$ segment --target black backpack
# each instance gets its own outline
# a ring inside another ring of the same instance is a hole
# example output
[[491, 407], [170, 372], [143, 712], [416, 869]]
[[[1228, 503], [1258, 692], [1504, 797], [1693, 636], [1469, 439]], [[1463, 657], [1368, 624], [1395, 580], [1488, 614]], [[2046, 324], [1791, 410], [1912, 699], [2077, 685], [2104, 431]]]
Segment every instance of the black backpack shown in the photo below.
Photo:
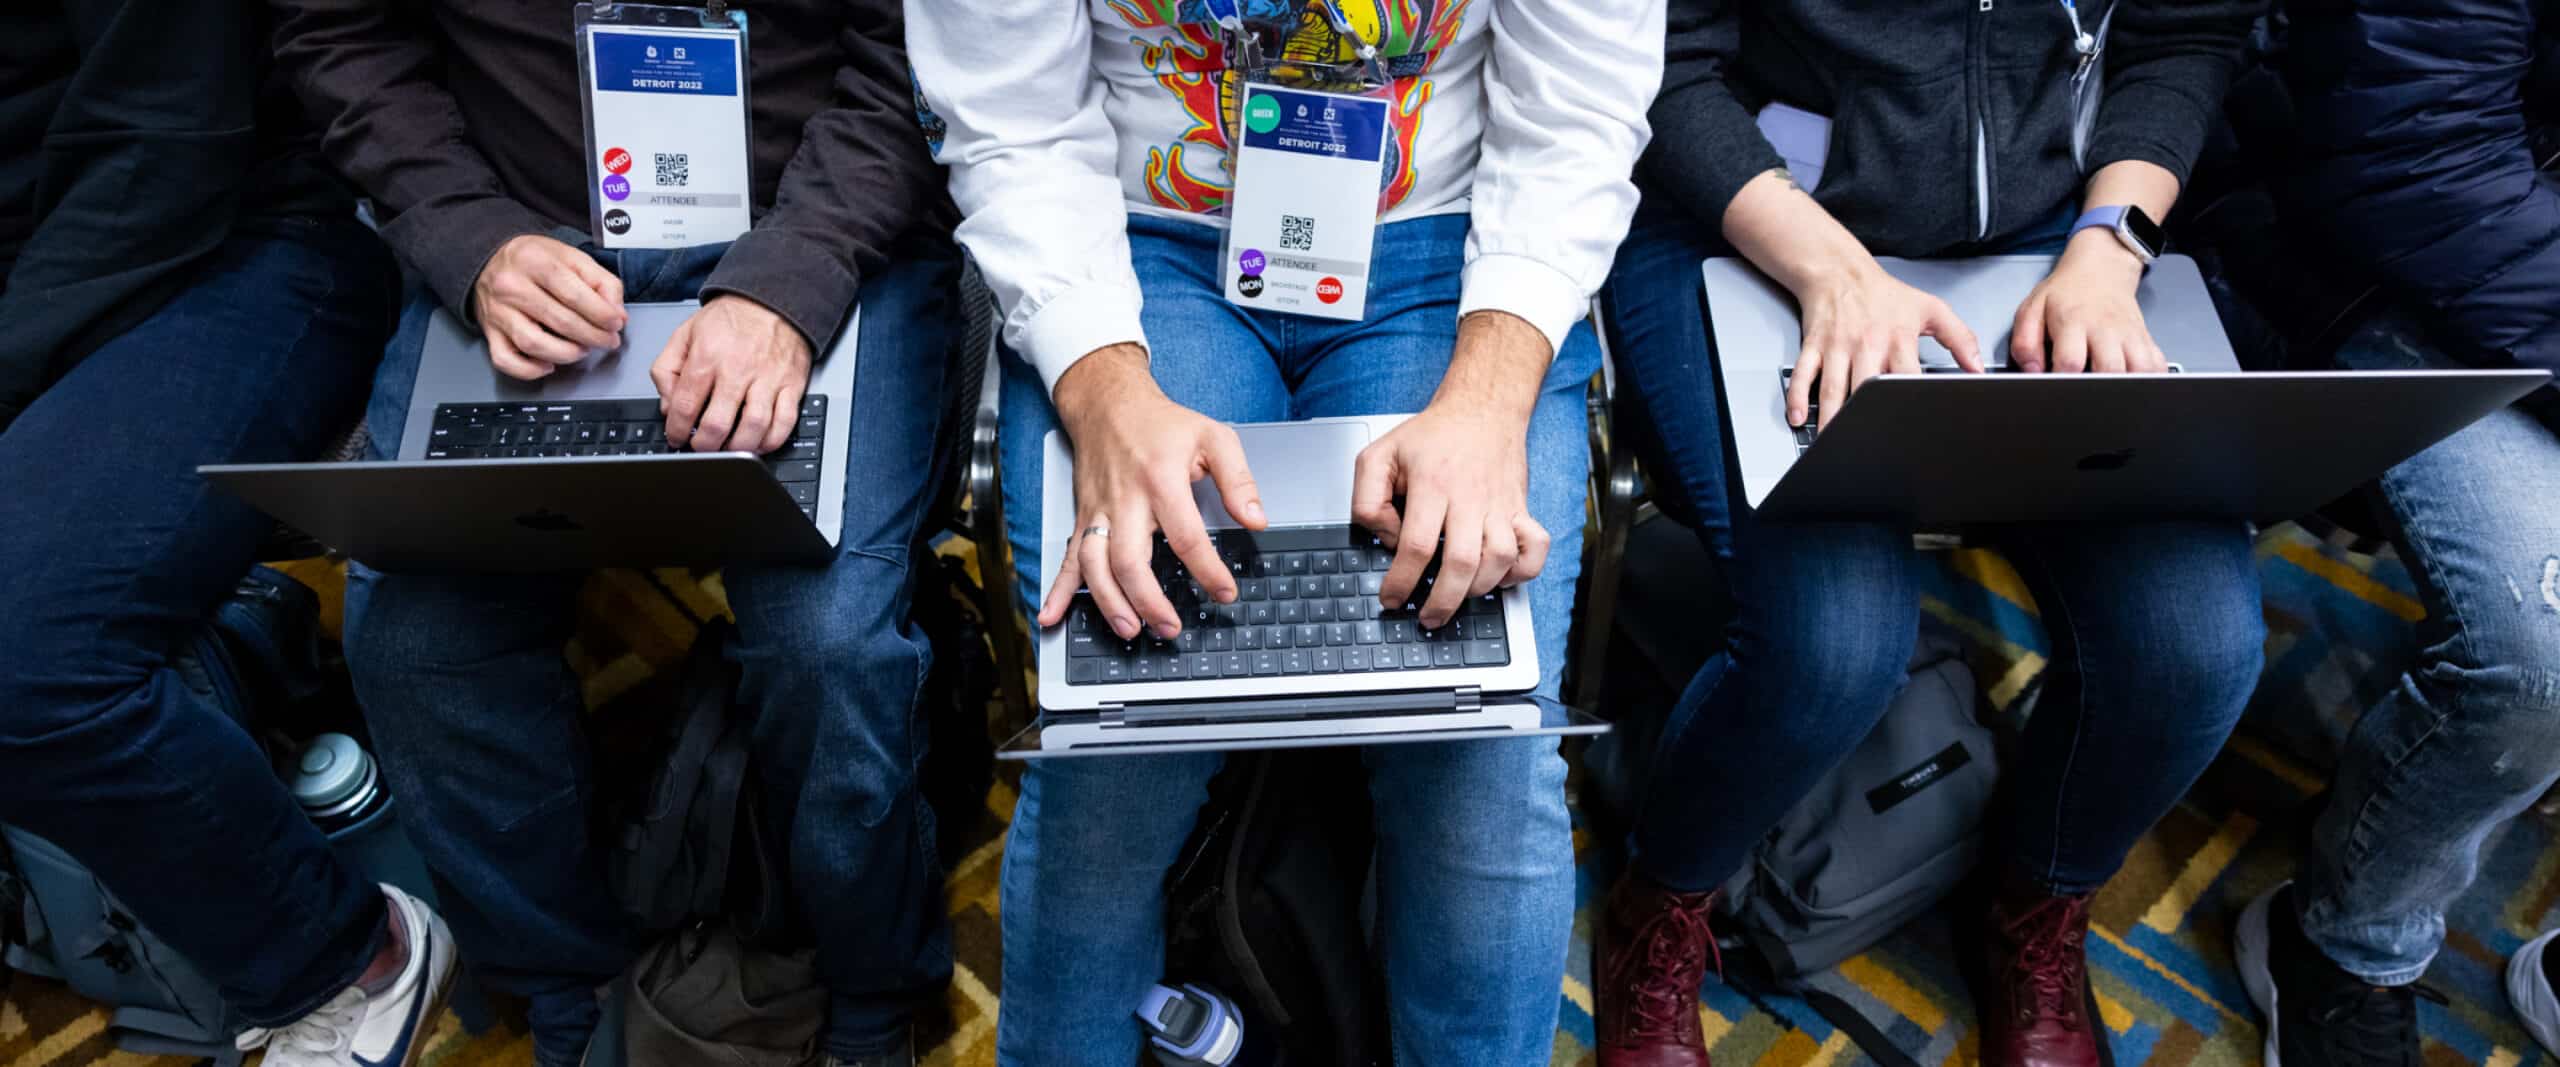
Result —
[[665, 935], [704, 920], [727, 917], [751, 943], [781, 938], [790, 927], [786, 843], [766, 841], [750, 764], [753, 713], [736, 702], [738, 671], [725, 654], [734, 628], [717, 619], [703, 626], [685, 662], [674, 673], [616, 702], [598, 750], [599, 780], [608, 784], [597, 810], [611, 884], [636, 928], [649, 935]]
[[1211, 799], [1167, 880], [1168, 976], [1172, 983], [1197, 983], [1232, 998], [1245, 1016], [1245, 1040], [1238, 1067], [1360, 1067], [1391, 1063], [1383, 979], [1370, 948], [1371, 910], [1366, 906], [1374, 845], [1366, 770], [1354, 748], [1265, 751], [1234, 756], [1211, 786]]

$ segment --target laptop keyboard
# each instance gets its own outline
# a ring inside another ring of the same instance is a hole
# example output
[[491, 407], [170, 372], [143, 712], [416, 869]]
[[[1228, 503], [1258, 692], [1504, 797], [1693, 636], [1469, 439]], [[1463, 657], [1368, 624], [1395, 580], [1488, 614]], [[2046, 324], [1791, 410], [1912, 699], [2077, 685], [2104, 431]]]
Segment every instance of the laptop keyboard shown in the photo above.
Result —
[[[426, 460], [662, 455], [683, 453], [666, 440], [665, 420], [656, 397], [535, 403], [441, 404], [435, 409]], [[762, 458], [806, 515], [815, 521], [827, 409], [826, 396], [812, 394], [803, 398], [798, 425], [788, 445]]]
[[1126, 642], [1115, 636], [1087, 593], [1078, 593], [1066, 622], [1069, 686], [1503, 666], [1511, 661], [1499, 592], [1466, 600], [1453, 621], [1433, 632], [1418, 627], [1419, 608], [1437, 576], [1435, 559], [1406, 607], [1388, 612], [1379, 601], [1380, 586], [1394, 555], [1365, 530], [1349, 525], [1211, 533], [1239, 588], [1237, 601], [1215, 604], [1158, 534], [1152, 570], [1185, 623], [1182, 633], [1170, 642], [1147, 634]]

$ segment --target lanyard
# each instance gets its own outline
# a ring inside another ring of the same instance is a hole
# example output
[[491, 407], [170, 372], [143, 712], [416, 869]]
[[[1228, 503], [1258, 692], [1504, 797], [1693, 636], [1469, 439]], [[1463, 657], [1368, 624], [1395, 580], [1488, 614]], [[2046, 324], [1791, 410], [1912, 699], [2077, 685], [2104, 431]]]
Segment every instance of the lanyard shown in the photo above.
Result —
[[2085, 59], [2095, 54], [2098, 42], [2095, 37], [2084, 29], [2077, 12], [2076, 0], [2058, 0], [2070, 22], [2074, 49]]
[[[726, 25], [729, 21], [728, 0], [707, 0], [704, 6], [709, 21]], [[610, 18], [618, 4], [618, 0], [597, 0], [593, 6], [593, 12]], [[1233, 0], [1227, 0], [1231, 5]]]

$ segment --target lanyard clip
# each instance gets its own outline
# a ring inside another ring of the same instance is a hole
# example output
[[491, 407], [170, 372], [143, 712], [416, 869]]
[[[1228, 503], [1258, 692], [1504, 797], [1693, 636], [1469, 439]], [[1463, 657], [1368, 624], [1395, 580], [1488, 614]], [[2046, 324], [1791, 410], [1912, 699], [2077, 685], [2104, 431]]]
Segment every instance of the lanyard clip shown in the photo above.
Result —
[[2097, 39], [2084, 29], [2077, 13], [2076, 0], [2058, 0], [2070, 21], [2074, 48], [2082, 58], [2084, 68], [2089, 58], [2097, 53]]
[[1337, 0], [1318, 0], [1317, 6], [1323, 11], [1328, 21], [1337, 34], [1352, 42], [1356, 54], [1375, 85], [1384, 86], [1391, 84], [1383, 61], [1379, 56], [1376, 44], [1362, 36], [1340, 9]]
[[1259, 38], [1245, 25], [1236, 0], [1204, 0], [1204, 4], [1214, 20], [1224, 33], [1227, 47], [1231, 54], [1230, 65], [1234, 66], [1241, 59], [1241, 69], [1248, 74], [1258, 74], [1264, 67]]
[[725, 26], [730, 22], [730, 16], [727, 0], [706, 0], [706, 11], [710, 20]]

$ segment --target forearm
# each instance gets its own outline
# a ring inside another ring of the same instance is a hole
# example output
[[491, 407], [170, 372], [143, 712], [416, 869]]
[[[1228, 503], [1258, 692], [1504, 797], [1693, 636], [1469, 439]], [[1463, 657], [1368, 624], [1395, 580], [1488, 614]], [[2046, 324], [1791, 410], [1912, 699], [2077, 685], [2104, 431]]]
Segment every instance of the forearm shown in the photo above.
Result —
[[1723, 214], [1722, 230], [1728, 242], [1758, 268], [1792, 292], [1801, 295], [1818, 284], [1875, 269], [1874, 259], [1862, 243], [1795, 182], [1783, 168], [1765, 171], [1742, 187]]

